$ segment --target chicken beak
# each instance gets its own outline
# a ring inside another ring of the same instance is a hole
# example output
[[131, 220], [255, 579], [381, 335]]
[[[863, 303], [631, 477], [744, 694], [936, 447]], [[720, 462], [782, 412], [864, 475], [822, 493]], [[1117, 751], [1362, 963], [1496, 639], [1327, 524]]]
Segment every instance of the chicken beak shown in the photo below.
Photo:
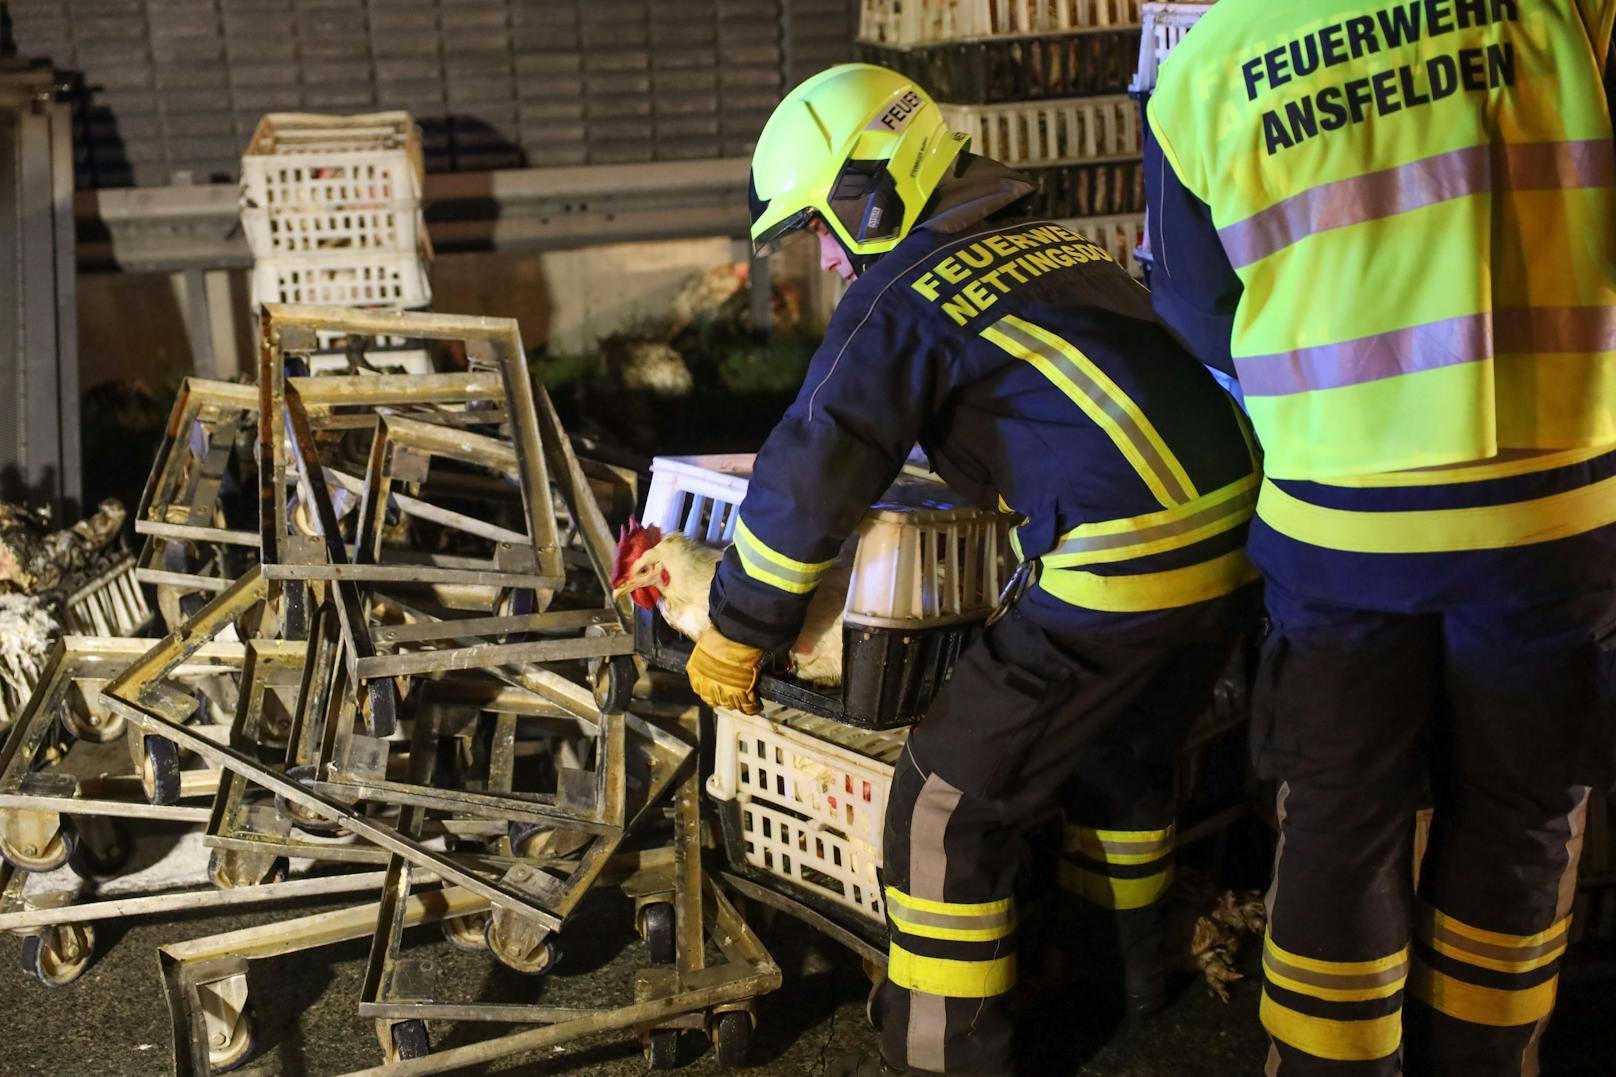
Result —
[[625, 582], [613, 588], [611, 594], [611, 598], [614, 603], [634, 590], [635, 588], [632, 582]]

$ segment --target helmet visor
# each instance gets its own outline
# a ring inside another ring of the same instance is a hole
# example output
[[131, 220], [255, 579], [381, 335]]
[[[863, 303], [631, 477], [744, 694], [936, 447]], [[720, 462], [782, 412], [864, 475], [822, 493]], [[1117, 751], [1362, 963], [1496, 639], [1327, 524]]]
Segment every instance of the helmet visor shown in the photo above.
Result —
[[810, 207], [803, 209], [753, 237], [753, 247], [755, 256], [760, 257], [773, 253], [788, 234], [806, 228], [814, 217], [814, 210]]

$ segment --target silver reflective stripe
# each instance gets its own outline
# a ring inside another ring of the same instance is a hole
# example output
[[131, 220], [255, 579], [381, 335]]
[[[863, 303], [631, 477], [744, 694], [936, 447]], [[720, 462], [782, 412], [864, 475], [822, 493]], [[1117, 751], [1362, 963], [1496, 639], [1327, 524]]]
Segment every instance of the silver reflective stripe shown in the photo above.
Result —
[[[911, 819], [908, 892], [915, 897], [933, 901], [944, 901], [948, 862], [945, 840], [948, 825], [964, 793], [933, 772], [928, 777], [917, 798]], [[906, 1049], [907, 1063], [911, 1068], [940, 1072], [945, 1072], [946, 1018], [946, 997], [909, 991], [909, 1023]]]
[[1616, 306], [1512, 308], [1458, 317], [1341, 342], [1262, 356], [1235, 359], [1241, 386], [1247, 397], [1281, 396], [1361, 384], [1449, 366], [1489, 360], [1500, 354], [1585, 354], [1616, 350]]
[[1008, 908], [1002, 912], [982, 915], [964, 915], [935, 912], [913, 908], [894, 900], [890, 905], [891, 915], [913, 925], [958, 930], [988, 931], [1013, 928], [1015, 921], [1015, 912]]
[[1121, 402], [1108, 393], [1058, 349], [1022, 329], [1007, 317], [991, 328], [1050, 364], [1079, 392], [1103, 412], [1115, 425], [1151, 471], [1174, 503], [1190, 501], [1194, 495], [1180, 484], [1173, 472]]
[[1304, 969], [1287, 962], [1270, 948], [1265, 948], [1264, 965], [1275, 974], [1311, 986], [1333, 990], [1361, 990], [1400, 984], [1406, 980], [1410, 963], [1406, 960], [1381, 972], [1354, 974], [1341, 974], [1320, 972]]
[[1528, 946], [1509, 946], [1486, 943], [1469, 938], [1438, 923], [1431, 927], [1431, 938], [1457, 950], [1477, 956], [1504, 962], [1529, 962], [1565, 948], [1568, 941], [1569, 923], [1563, 922], [1560, 931], [1542, 943]]
[[771, 550], [746, 527], [744, 519], [739, 519], [734, 536], [734, 546], [751, 576], [773, 576], [801, 594], [816, 587], [829, 567], [829, 562], [817, 565], [807, 565], [799, 562], [781, 563], [792, 560]]
[[1244, 268], [1317, 233], [1392, 216], [1466, 196], [1505, 190], [1556, 190], [1616, 185], [1616, 160], [1608, 139], [1473, 147], [1441, 154], [1393, 168], [1327, 184], [1299, 193], [1249, 218], [1219, 230], [1220, 238], [1234, 268]]
[[1230, 518], [1233, 524], [1244, 522], [1257, 502], [1259, 488], [1254, 483], [1251, 488], [1222, 502], [1180, 519], [1141, 529], [1113, 534], [1084, 537], [1076, 536], [1064, 538], [1048, 557], [1121, 549], [1150, 543], [1188, 533], [1225, 518]]

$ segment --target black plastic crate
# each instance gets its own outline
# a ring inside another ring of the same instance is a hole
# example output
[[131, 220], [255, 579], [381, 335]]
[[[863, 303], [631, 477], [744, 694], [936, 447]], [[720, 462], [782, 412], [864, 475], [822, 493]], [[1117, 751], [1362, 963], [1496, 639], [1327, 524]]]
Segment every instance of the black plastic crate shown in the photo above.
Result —
[[1085, 164], [1065, 165], [1019, 170], [1039, 183], [1039, 190], [1029, 211], [1031, 215], [1058, 219], [1095, 217], [1139, 213], [1145, 211], [1145, 198], [1142, 159]]
[[[762, 699], [865, 729], [891, 729], [917, 723], [946, 683], [955, 661], [981, 628], [977, 623], [921, 629], [887, 629], [848, 625], [844, 630], [844, 681], [839, 694], [814, 688], [790, 678], [766, 673], [759, 678], [758, 693]], [[664, 622], [658, 612], [636, 608], [635, 650], [656, 668], [683, 673], [693, 645]]]
[[903, 48], [859, 42], [857, 48], [860, 60], [891, 68], [915, 80], [936, 100], [962, 104], [988, 104], [1125, 92], [1136, 71], [1140, 40], [1138, 28], [1113, 31], [1082, 32], [992, 40], [940, 43]]

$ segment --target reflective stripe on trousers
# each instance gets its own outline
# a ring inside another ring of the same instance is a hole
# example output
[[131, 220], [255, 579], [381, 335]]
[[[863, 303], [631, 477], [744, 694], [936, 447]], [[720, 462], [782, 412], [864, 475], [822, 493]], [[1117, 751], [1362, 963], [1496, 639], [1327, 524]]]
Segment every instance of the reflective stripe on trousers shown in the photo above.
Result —
[[1064, 853], [1060, 867], [1061, 888], [1098, 908], [1121, 911], [1140, 909], [1158, 902], [1169, 891], [1173, 876], [1174, 827], [1137, 831], [1105, 830], [1069, 824], [1065, 829]]

